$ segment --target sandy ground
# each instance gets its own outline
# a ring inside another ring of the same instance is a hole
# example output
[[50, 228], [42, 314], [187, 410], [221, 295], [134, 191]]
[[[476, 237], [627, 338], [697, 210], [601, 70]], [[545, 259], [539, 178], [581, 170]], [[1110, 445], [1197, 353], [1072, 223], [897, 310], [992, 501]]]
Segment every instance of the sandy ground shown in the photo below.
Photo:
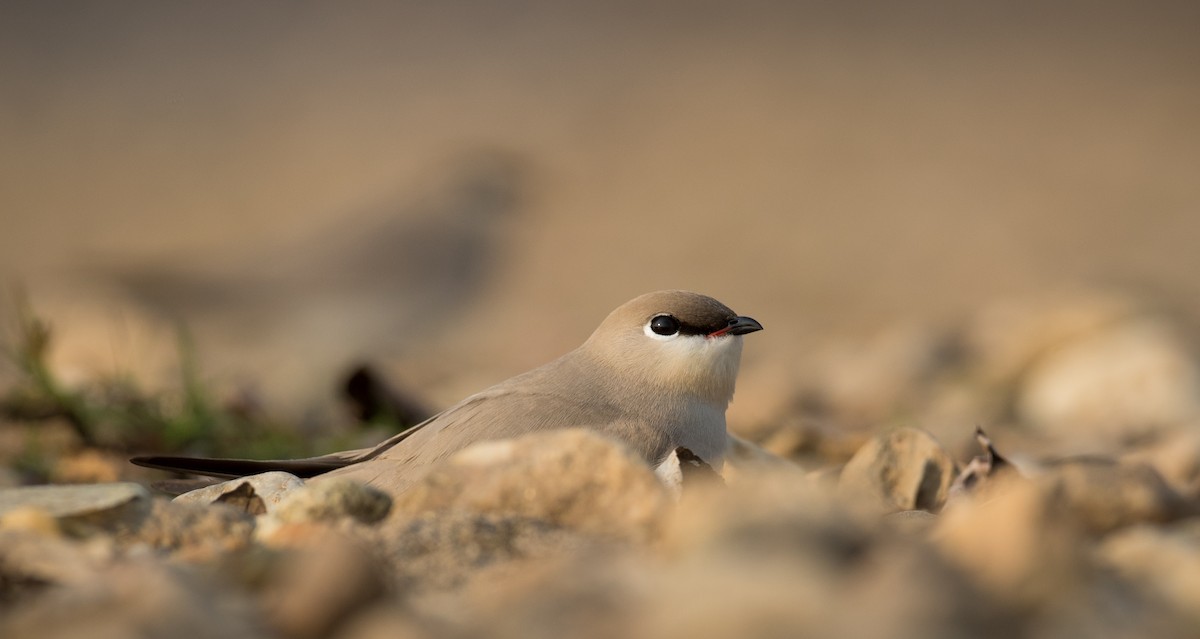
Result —
[[7, 5], [0, 9], [0, 74], [6, 106], [0, 113], [0, 273], [6, 285], [22, 286], [57, 329], [59, 364], [73, 376], [127, 369], [154, 379], [172, 366], [172, 322], [188, 324], [211, 376], [254, 384], [276, 400], [302, 407], [327, 401], [332, 378], [357, 356], [388, 360], [398, 377], [438, 404], [551, 358], [578, 343], [610, 308], [643, 291], [676, 286], [710, 293], [768, 326], [746, 349], [746, 371], [794, 370], [824, 341], [901, 325], [950, 323], [996, 300], [1082, 287], [1116, 287], [1195, 317], [1199, 311], [1200, 153], [1200, 11], [1194, 3], [1008, 3], [967, 7], [949, 1], [828, 7], [820, 3], [614, 3], [569, 7], [549, 2], [424, 4], [363, 3], [316, 6], [275, 3]]
[[[1194, 637], [1200, 608], [1200, 170], [1200, 4], [1192, 2], [824, 3], [298, 3], [0, 3], [0, 287], [0, 346], [10, 347], [20, 289], [52, 327], [52, 373], [70, 385], [132, 373], [150, 397], [47, 391], [58, 417], [42, 421], [1, 356], [0, 454], [0, 633], [7, 637], [110, 636], [283, 637], [647, 636]], [[678, 506], [639, 458], [583, 431], [473, 448], [394, 500], [387, 522], [327, 506], [384, 502], [362, 486], [271, 495], [241, 492], [233, 504], [169, 503], [138, 485], [163, 477], [127, 464], [127, 448], [229, 450], [241, 444], [281, 445], [268, 429], [282, 422], [312, 448], [359, 433], [332, 406], [337, 379], [355, 361], [379, 362], [394, 381], [436, 408], [578, 345], [610, 309], [641, 292], [670, 286], [707, 292], [767, 326], [749, 337], [729, 426], [746, 440], [726, 460], [727, 485], [684, 481]], [[177, 388], [179, 327], [191, 336], [209, 402], [190, 402]], [[236, 389], [256, 391], [266, 413], [245, 402], [214, 408]], [[72, 485], [16, 488], [30, 480]]]

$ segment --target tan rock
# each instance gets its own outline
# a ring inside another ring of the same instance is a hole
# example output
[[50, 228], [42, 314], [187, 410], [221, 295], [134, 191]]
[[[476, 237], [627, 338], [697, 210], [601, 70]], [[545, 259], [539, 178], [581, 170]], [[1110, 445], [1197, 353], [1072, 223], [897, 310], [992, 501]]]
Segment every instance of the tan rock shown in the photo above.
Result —
[[1145, 464], [1154, 468], [1171, 487], [1185, 497], [1194, 500], [1200, 498], [1200, 424], [1189, 424], [1182, 427], [1174, 429], [1148, 444], [1123, 454], [1120, 458], [1121, 463], [1127, 465]]
[[477, 444], [449, 458], [423, 480], [398, 497], [394, 508], [399, 516], [450, 510], [510, 517], [533, 519], [587, 534], [631, 540], [646, 540], [655, 534], [671, 501], [667, 490], [640, 458], [614, 441], [588, 430], [575, 429], [529, 435], [515, 439]]
[[1159, 429], [1189, 422], [1200, 417], [1200, 366], [1172, 328], [1162, 319], [1144, 319], [1107, 328], [1061, 345], [1036, 362], [1020, 383], [1015, 407], [1022, 420], [1048, 432], [1115, 444]]
[[739, 481], [719, 490], [697, 491], [686, 495], [668, 519], [662, 546], [670, 555], [680, 557], [730, 554], [740, 559], [753, 560], [760, 554], [778, 559], [782, 554], [811, 567], [826, 567], [837, 564], [839, 552], [862, 545], [870, 532], [833, 494], [818, 487], [801, 474], [766, 472], [760, 474], [743, 476]]
[[884, 517], [883, 523], [894, 531], [904, 534], [920, 535], [930, 531], [937, 521], [937, 516], [927, 511], [917, 510], [909, 510], [891, 513]]
[[885, 512], [908, 510], [937, 510], [945, 502], [949, 488], [956, 474], [954, 463], [938, 443], [928, 433], [912, 428], [900, 428], [879, 435], [864, 444], [842, 470], [838, 485], [839, 495], [852, 506]]
[[1031, 479], [1014, 473], [998, 474], [977, 490], [949, 503], [935, 526], [931, 537], [945, 556], [958, 565], [996, 597], [1038, 607], [1060, 604], [1065, 593], [1079, 592], [1088, 577], [1084, 553], [1090, 536], [1139, 523], [1169, 521], [1187, 512], [1186, 506], [1149, 466], [1124, 466], [1110, 460], [1078, 459], [1053, 464]]
[[449, 510], [428, 512], [411, 518], [390, 518], [387, 526], [369, 529], [366, 533], [385, 556], [397, 581], [403, 589], [415, 591], [435, 591], [459, 588], [483, 571], [508, 564], [523, 565], [529, 562], [577, 551], [590, 543], [592, 539], [537, 519]]
[[414, 617], [409, 610], [396, 606], [377, 606], [347, 620], [342, 629], [335, 635], [336, 639], [444, 639], [448, 637], [469, 636], [465, 633], [461, 634], [450, 634], [443, 628], [431, 629]]
[[937, 549], [951, 562], [957, 565], [991, 597], [1004, 602], [1037, 607], [1056, 601], [1079, 584], [1081, 538], [1073, 519], [1063, 514], [1048, 496], [1045, 485], [1013, 474], [999, 476], [965, 499], [955, 501], [941, 513], [930, 537]]
[[[646, 602], [644, 584], [637, 581], [660, 567], [651, 556], [642, 555], [629, 546], [606, 545], [602, 547], [590, 546], [573, 552], [496, 564], [483, 569], [462, 589], [459, 601], [461, 608], [441, 605], [426, 609], [435, 613], [443, 625], [456, 626], [461, 636], [527, 637], [536, 634], [548, 637], [570, 637], [582, 639], [638, 636], [634, 622], [634, 601]], [[460, 609], [471, 610], [471, 616], [465, 619]]]
[[157, 638], [233, 639], [261, 637], [252, 611], [232, 594], [219, 591], [182, 569], [151, 561], [136, 561], [114, 565], [92, 574], [66, 587], [49, 590], [0, 617], [0, 636], [16, 638], [69, 639], [84, 637], [95, 639], [124, 639], [130, 637]]
[[89, 536], [124, 549], [145, 546], [171, 553], [178, 558], [193, 561], [205, 561], [245, 547], [250, 543], [254, 525], [253, 517], [229, 507], [169, 502], [162, 499], [150, 499], [144, 489], [135, 484], [110, 484], [91, 486], [55, 486], [22, 493], [21, 499], [35, 505], [12, 508], [0, 517], [0, 529], [30, 531], [49, 536], [56, 536], [63, 533], [76, 537]]
[[252, 542], [255, 526], [254, 517], [233, 507], [167, 501], [163, 499], [155, 499], [147, 515], [132, 525], [117, 530], [115, 539], [122, 546], [131, 547], [141, 544], [173, 554], [176, 558], [196, 562], [210, 561], [229, 553], [247, 548]]
[[151, 497], [143, 486], [132, 483], [113, 483], [88, 485], [50, 485], [0, 489], [0, 517], [14, 510], [32, 507], [39, 509], [55, 518], [60, 528], [69, 535], [84, 536], [134, 525], [144, 517], [150, 508]]
[[313, 639], [327, 636], [357, 611], [369, 605], [386, 591], [384, 574], [378, 561], [356, 541], [344, 535], [327, 530], [309, 540], [308, 544], [289, 553], [261, 596], [261, 601], [271, 626], [284, 637], [292, 639]]
[[1113, 460], [1098, 458], [1082, 458], [1059, 462], [1049, 467], [1037, 480], [1045, 489], [1048, 499], [1057, 507], [1068, 513], [1086, 530], [1099, 533], [1141, 522], [1167, 522], [1192, 513], [1194, 509], [1180, 496], [1168, 486], [1153, 468], [1147, 465], [1121, 464]]
[[[643, 568], [629, 579], [636, 636], [673, 638], [769, 636], [866, 637], [970, 636], [954, 626], [958, 611], [973, 604], [944, 561], [924, 547], [915, 536], [899, 535], [873, 517], [865, 519], [841, 507], [835, 496], [791, 477], [767, 475], [747, 479], [701, 499], [684, 499], [671, 522], [666, 547], [669, 562], [642, 561]], [[923, 512], [915, 517], [934, 517]]]
[[726, 563], [717, 558], [697, 559], [660, 574], [649, 575], [649, 590], [642, 595], [652, 603], [632, 610], [635, 616], [629, 626], [637, 631], [632, 636], [677, 639], [697, 637], [728, 639], [751, 636], [762, 637], [839, 636], [829, 632], [831, 613], [839, 606], [837, 585], [824, 574], [804, 574], [799, 566], [787, 561], [759, 561], [752, 563]]
[[56, 518], [44, 509], [34, 506], [25, 506], [12, 509], [0, 516], [0, 531], [8, 530], [34, 532], [41, 535], [54, 537], [62, 535], [63, 531]]
[[391, 512], [392, 496], [377, 489], [351, 480], [337, 478], [309, 484], [288, 494], [273, 512], [258, 518], [255, 538], [270, 548], [304, 548], [335, 532], [355, 533], [359, 527], [377, 525]]
[[336, 478], [325, 481], [307, 484], [301, 489], [290, 493], [280, 502], [273, 514], [280, 522], [292, 523], [309, 522], [330, 522], [342, 519], [350, 519], [367, 524], [373, 524], [386, 517], [392, 506], [392, 499], [388, 494], [378, 489], [350, 480]]
[[253, 515], [274, 512], [280, 503], [292, 492], [304, 487], [304, 481], [289, 473], [274, 471], [226, 481], [187, 492], [174, 498], [176, 503], [210, 504], [224, 501], [242, 509]]
[[805, 473], [806, 480], [815, 487], [825, 491], [829, 494], [835, 494], [837, 490], [841, 475], [844, 465], [834, 465], [813, 470]]
[[836, 595], [831, 576], [844, 567], [846, 557], [862, 547], [863, 539], [846, 520], [830, 516], [832, 505], [796, 474], [767, 472], [745, 475], [728, 486], [686, 492], [677, 508], [672, 509], [661, 551], [646, 555], [644, 547], [605, 548], [606, 552], [574, 553], [560, 564], [545, 564], [501, 580], [487, 591], [474, 586], [471, 610], [484, 611], [485, 616], [472, 622], [478, 629], [502, 637], [548, 636], [609, 637], [680, 637], [793, 636], [828, 613]]
[[0, 600], [11, 600], [39, 592], [46, 587], [76, 584], [92, 578], [109, 564], [113, 556], [113, 546], [98, 538], [96, 543], [82, 545], [54, 535], [47, 535], [38, 530], [0, 530]]
[[1194, 618], [1200, 607], [1200, 524], [1194, 520], [1167, 527], [1137, 525], [1114, 533], [1103, 540], [1096, 551], [1100, 560], [1126, 578], [1169, 602], [1175, 609]]
[[267, 548], [274, 549], [289, 549], [302, 548], [307, 546], [338, 528], [337, 522], [304, 522], [294, 523], [282, 522], [272, 517], [263, 517], [258, 519], [254, 535], [255, 541]]

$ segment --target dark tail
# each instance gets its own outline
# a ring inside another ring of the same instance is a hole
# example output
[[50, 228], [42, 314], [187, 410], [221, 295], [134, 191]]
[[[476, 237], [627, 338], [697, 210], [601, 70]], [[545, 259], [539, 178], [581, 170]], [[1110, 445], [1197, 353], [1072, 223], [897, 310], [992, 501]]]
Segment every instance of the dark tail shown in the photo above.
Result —
[[351, 463], [347, 460], [325, 459], [273, 460], [258, 460], [203, 458], [168, 456], [140, 456], [129, 459], [132, 464], [150, 468], [229, 479], [273, 471], [287, 472], [302, 478], [308, 478], [343, 467]]

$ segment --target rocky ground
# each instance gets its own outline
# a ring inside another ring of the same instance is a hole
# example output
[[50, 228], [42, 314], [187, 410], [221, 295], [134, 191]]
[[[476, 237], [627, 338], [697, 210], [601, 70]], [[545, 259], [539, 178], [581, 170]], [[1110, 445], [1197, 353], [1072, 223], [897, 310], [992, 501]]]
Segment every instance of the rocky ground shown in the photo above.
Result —
[[[83, 636], [337, 638], [384, 636], [1196, 636], [1200, 618], [1200, 364], [1200, 233], [1199, 4], [1182, 0], [982, 3], [679, 2], [171, 3], [132, 0], [117, 8], [96, 2], [0, 3], [0, 441], [0, 638]], [[170, 453], [276, 459], [371, 445], [405, 422], [574, 348], [617, 303], [663, 287], [708, 293], [767, 326], [748, 340], [729, 428], [739, 439], [720, 480], [687, 460], [670, 488], [613, 444], [572, 432], [465, 452], [397, 502], [346, 484], [311, 490], [279, 475], [174, 502], [153, 486], [172, 477], [129, 465], [131, 454]], [[334, 388], [351, 389], [353, 416], [335, 403]]]
[[[130, 466], [110, 447], [84, 445], [62, 422], [8, 419], [3, 428], [7, 487], [0, 491], [0, 635], [7, 637], [273, 637], [286, 638], [623, 636], [1194, 637], [1200, 615], [1200, 371], [1177, 317], [1124, 298], [1090, 294], [988, 308], [949, 332], [894, 331], [853, 349], [831, 344], [808, 380], [757, 373], [741, 381], [732, 455], [720, 477], [700, 461], [684, 459], [671, 486], [619, 445], [582, 430], [545, 434], [467, 449], [397, 500], [350, 482], [305, 485], [284, 475], [237, 481], [172, 501], [147, 486], [156, 476]], [[47, 485], [27, 486], [30, 446], [40, 446]]]

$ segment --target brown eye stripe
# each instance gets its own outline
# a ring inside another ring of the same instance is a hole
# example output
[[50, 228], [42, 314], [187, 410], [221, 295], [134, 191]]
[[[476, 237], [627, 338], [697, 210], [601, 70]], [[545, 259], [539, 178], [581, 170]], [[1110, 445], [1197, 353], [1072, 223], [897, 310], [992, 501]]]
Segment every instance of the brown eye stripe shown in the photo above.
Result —
[[720, 328], [720, 326], [710, 329], [686, 323], [681, 323], [680, 334], [689, 335], [706, 335]]
[[681, 321], [681, 327], [679, 333], [687, 335], [699, 335], [704, 336], [727, 327], [733, 318], [724, 317], [726, 318], [705, 318], [704, 323], [693, 323]]

